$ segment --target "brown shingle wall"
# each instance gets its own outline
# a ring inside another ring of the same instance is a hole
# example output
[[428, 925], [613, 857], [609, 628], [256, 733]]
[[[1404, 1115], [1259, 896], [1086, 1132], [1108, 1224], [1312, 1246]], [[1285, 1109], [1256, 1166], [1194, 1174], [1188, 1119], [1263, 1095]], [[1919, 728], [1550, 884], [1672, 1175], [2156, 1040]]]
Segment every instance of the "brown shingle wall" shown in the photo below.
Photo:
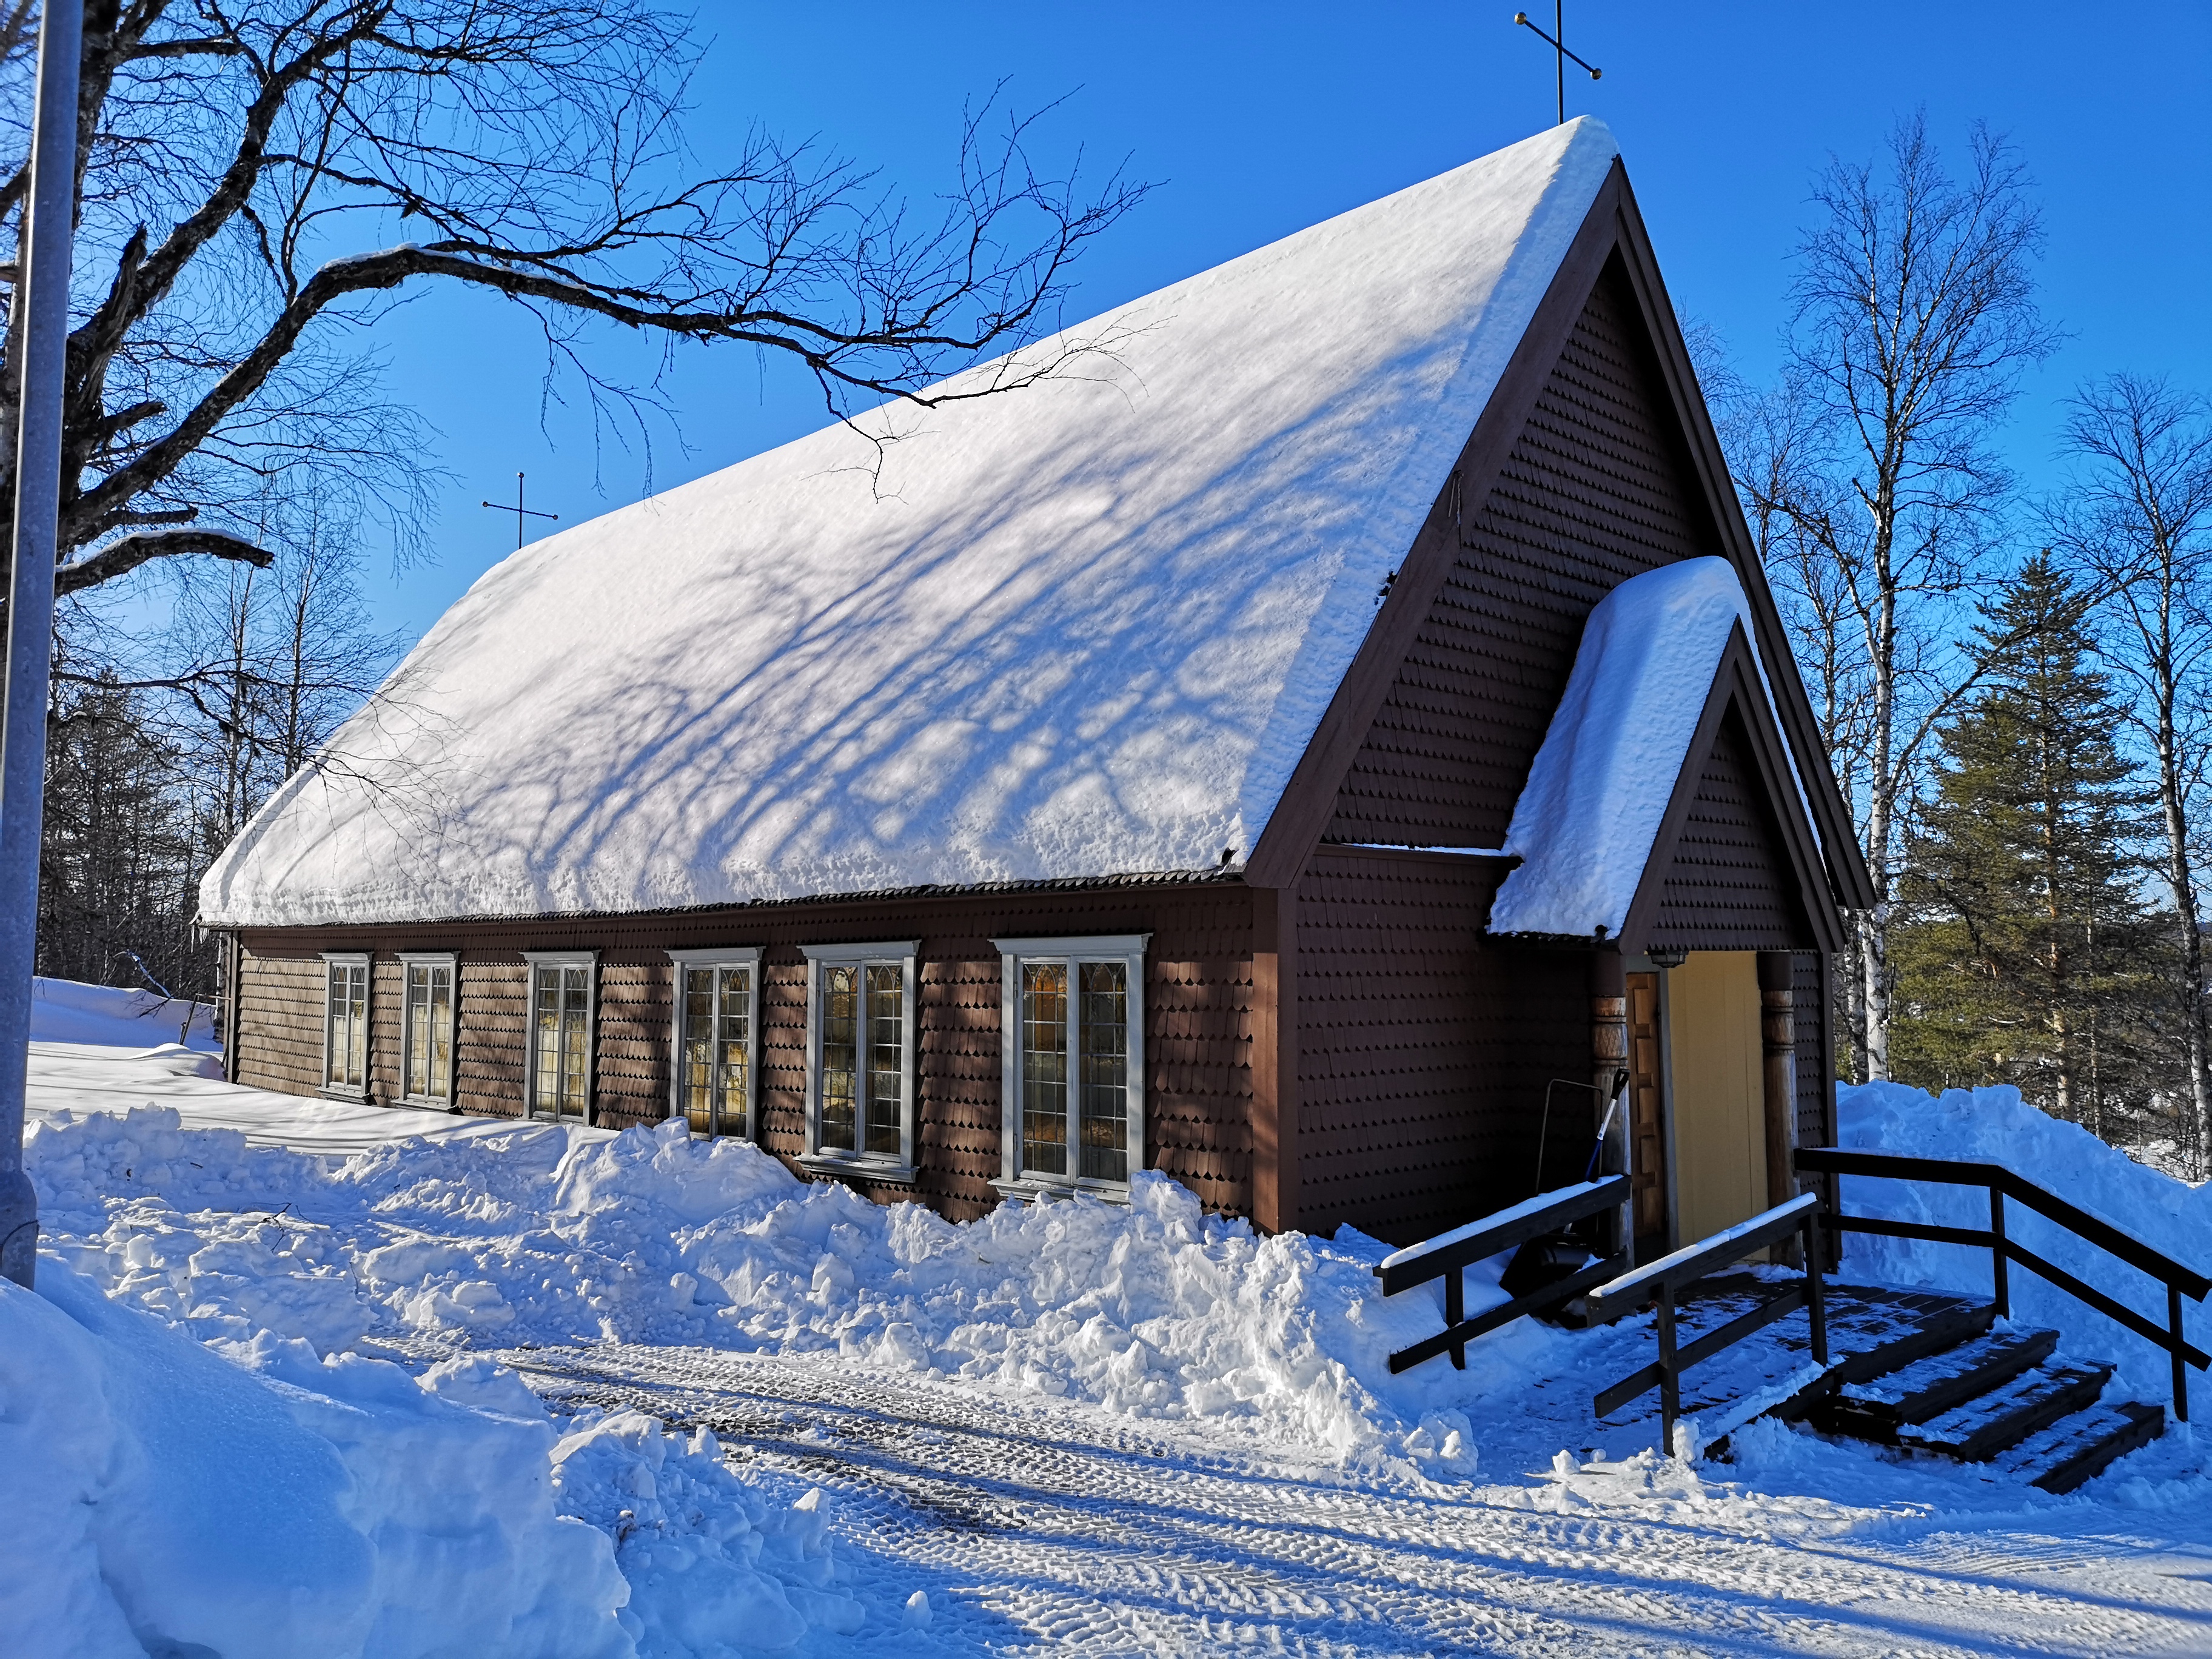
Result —
[[1611, 269], [1598, 283], [1489, 497], [1464, 510], [1459, 559], [1341, 787], [1328, 842], [1495, 847], [1501, 844], [1514, 804], [1565, 684], [1585, 618], [1598, 599], [1624, 580], [1668, 562], [1720, 550], [1716, 530], [1686, 485], [1688, 466], [1621, 275]]
[[324, 965], [314, 949], [258, 950], [250, 945], [242, 953], [238, 987], [238, 1081], [269, 1089], [303, 1095], [316, 1093], [321, 1083], [325, 984]]
[[[1324, 848], [1314, 859], [1298, 890], [1297, 1024], [1301, 1226], [1319, 1232], [1347, 1224], [1395, 1243], [1410, 1243], [1530, 1195], [1544, 1085], [1552, 1075], [1588, 1080], [1587, 953], [1488, 942], [1480, 937], [1504, 861]], [[1587, 1096], [1564, 1101], [1556, 1115], [1564, 1122], [1588, 1118]]]
[[[666, 949], [762, 945], [760, 1140], [786, 1157], [804, 1150], [806, 970], [799, 944], [918, 938], [916, 1193], [951, 1215], [975, 1215], [998, 1201], [988, 1183], [1000, 1171], [1000, 963], [993, 938], [1152, 933], [1146, 985], [1147, 1162], [1187, 1183], [1213, 1207], [1244, 1214], [1251, 1206], [1251, 918], [1248, 890], [1227, 882], [782, 905], [647, 916], [250, 933], [242, 988], [253, 1039], [240, 1042], [240, 1082], [312, 1092], [321, 1052], [320, 950], [374, 949], [378, 959], [374, 1065], [396, 1093], [398, 1032], [397, 951], [457, 951], [460, 963], [459, 1103], [469, 1112], [517, 1116], [524, 1107], [527, 989], [523, 950], [597, 950], [596, 1120], [615, 1128], [660, 1120], [667, 1108], [673, 976]], [[297, 963], [311, 976], [305, 999], [289, 995]], [[881, 1188], [875, 1197], [906, 1197], [907, 1188]]]
[[1695, 797], [1673, 849], [1652, 927], [1651, 944], [1698, 951], [1789, 949], [1806, 944], [1810, 934], [1775, 814], [1765, 796], [1763, 781], [1749, 757], [1749, 738], [1739, 711], [1732, 707], [1717, 729], [1711, 750], [1698, 764]]
[[1798, 952], [1793, 957], [1792, 995], [1796, 1069], [1797, 1135], [1799, 1146], [1822, 1146], [1833, 1144], [1832, 1080], [1826, 1076], [1827, 1056], [1826, 1033], [1834, 1013], [1826, 996], [1820, 955], [1814, 952]]

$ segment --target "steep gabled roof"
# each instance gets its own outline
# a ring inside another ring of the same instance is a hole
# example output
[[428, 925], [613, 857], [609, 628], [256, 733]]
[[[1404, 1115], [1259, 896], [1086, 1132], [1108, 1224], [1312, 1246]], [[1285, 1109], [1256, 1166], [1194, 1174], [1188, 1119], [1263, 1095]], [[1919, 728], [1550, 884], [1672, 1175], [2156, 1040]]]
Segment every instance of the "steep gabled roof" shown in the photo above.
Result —
[[1209, 868], [1255, 846], [1368, 630], [1377, 604], [1606, 181], [1616, 149], [1602, 125], [1580, 119], [1135, 301], [1038, 349], [1107, 337], [1121, 343], [1077, 376], [915, 417], [877, 475], [870, 444], [836, 427], [549, 538], [495, 567], [443, 617], [368, 706], [254, 818], [202, 884], [202, 920], [211, 925], [281, 925], [649, 908], [907, 886]]

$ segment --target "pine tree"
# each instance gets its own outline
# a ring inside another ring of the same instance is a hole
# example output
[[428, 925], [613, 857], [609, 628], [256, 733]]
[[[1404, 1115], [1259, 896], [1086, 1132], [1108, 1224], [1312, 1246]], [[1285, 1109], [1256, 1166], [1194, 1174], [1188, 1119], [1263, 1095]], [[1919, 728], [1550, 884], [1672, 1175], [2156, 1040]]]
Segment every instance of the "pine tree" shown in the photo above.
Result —
[[1983, 611], [1985, 685], [1942, 731], [1930, 797], [1910, 841], [1900, 984], [1909, 1014], [1899, 1033], [1914, 1080], [1933, 1085], [2011, 1080], [2058, 1115], [2105, 1132], [2106, 1068], [2132, 1002], [2141, 998], [2146, 914], [2137, 890], [2141, 816], [2148, 799], [2112, 740], [2119, 722], [2107, 677], [2097, 670], [2082, 597], [2046, 553], [2031, 559]]

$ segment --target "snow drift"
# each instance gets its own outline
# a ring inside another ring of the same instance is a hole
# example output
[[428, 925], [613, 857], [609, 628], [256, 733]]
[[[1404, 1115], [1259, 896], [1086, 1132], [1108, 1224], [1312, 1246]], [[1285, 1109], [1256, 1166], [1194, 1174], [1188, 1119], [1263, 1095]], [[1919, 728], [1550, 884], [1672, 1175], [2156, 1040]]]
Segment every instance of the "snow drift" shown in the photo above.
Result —
[[[2078, 1126], [2054, 1119], [2027, 1102], [2009, 1085], [1945, 1091], [1939, 1098], [1894, 1082], [1838, 1089], [1838, 1143], [1845, 1148], [2002, 1164], [2187, 1267], [2212, 1274], [2212, 1185], [2191, 1186], [2136, 1161]], [[2137, 1399], [2171, 1401], [2171, 1370], [2166, 1353], [2017, 1264], [2008, 1276], [2014, 1320], [2060, 1330], [2070, 1354], [2112, 1360]], [[2164, 1328], [2167, 1313], [2164, 1285], [2018, 1203], [2008, 1205], [2008, 1229], [2014, 1240]], [[1844, 1277], [1989, 1295], [1991, 1283], [1988, 1250], [1850, 1234], [1845, 1245]], [[1842, 1200], [1846, 1212], [1950, 1226], [1984, 1229], [1990, 1224], [1985, 1188], [1845, 1176]], [[2185, 1328], [2198, 1347], [2212, 1349], [2212, 1308], [2185, 1302]], [[2191, 1385], [2212, 1392], [2199, 1372]]]
[[1376, 1297], [1371, 1270], [1387, 1248], [1347, 1231], [1333, 1243], [1206, 1217], [1189, 1191], [1156, 1174], [1140, 1176], [1127, 1208], [1081, 1199], [951, 1224], [919, 1205], [874, 1206], [839, 1185], [806, 1185], [750, 1145], [691, 1139], [679, 1123], [588, 1140], [548, 1125], [459, 1142], [405, 1142], [340, 1161], [248, 1146], [236, 1132], [184, 1130], [170, 1109], [47, 1120], [31, 1134], [26, 1155], [58, 1250], [112, 1294], [210, 1340], [247, 1341], [264, 1330], [340, 1352], [374, 1332], [505, 1346], [620, 1340], [830, 1356], [1163, 1418], [1237, 1422], [1353, 1460], [1410, 1452], [1449, 1470], [1473, 1468], [1474, 1431], [1460, 1407], [1486, 1376], [1502, 1382], [1555, 1334], [1526, 1322], [1483, 1346], [1469, 1377], [1437, 1366], [1393, 1379], [1386, 1354], [1436, 1328], [1435, 1297]]
[[142, 1048], [176, 1044], [200, 1052], [216, 1052], [212, 1006], [165, 997], [151, 991], [100, 986], [41, 976], [33, 979], [30, 1040]]

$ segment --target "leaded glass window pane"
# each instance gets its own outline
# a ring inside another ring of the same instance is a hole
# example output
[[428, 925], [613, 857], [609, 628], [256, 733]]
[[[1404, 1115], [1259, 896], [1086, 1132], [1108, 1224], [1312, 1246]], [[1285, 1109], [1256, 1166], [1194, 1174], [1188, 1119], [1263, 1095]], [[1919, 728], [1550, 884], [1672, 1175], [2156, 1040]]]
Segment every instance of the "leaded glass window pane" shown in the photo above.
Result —
[[586, 1115], [588, 1062], [589, 1014], [589, 969], [582, 965], [562, 968], [561, 1115], [581, 1119]]
[[860, 969], [854, 965], [823, 964], [820, 969], [821, 1026], [820, 1133], [823, 1147], [857, 1152], [855, 1134], [859, 1076]]
[[682, 1106], [692, 1133], [714, 1134], [714, 971], [706, 968], [693, 968], [684, 970], [684, 1044], [680, 1060]]
[[902, 1152], [902, 1076], [904, 1056], [903, 971], [898, 965], [881, 965], [866, 968], [868, 1046], [867, 1152], [897, 1156]]
[[454, 1017], [453, 969], [447, 965], [433, 965], [429, 970], [428, 1041], [429, 1054], [428, 1096], [447, 1100], [451, 1096]]
[[532, 1001], [535, 1011], [533, 1112], [552, 1116], [559, 1115], [562, 1081], [562, 968], [542, 964], [534, 969]]
[[1087, 1178], [1116, 1182], [1127, 1180], [1127, 1003], [1126, 964], [1117, 962], [1080, 963], [1081, 1099], [1081, 1174]]
[[751, 969], [740, 967], [719, 970], [717, 989], [719, 1009], [714, 1030], [716, 1078], [717, 1132], [742, 1137], [749, 1134], [748, 1115]]
[[1020, 1012], [1023, 1168], [1040, 1173], [1066, 1175], [1067, 1135], [1067, 1022], [1066, 966], [1059, 963], [1024, 963], [1022, 968]]
[[366, 1072], [368, 969], [366, 964], [334, 963], [327, 965], [328, 1005], [326, 1084], [341, 1087], [362, 1087]]

